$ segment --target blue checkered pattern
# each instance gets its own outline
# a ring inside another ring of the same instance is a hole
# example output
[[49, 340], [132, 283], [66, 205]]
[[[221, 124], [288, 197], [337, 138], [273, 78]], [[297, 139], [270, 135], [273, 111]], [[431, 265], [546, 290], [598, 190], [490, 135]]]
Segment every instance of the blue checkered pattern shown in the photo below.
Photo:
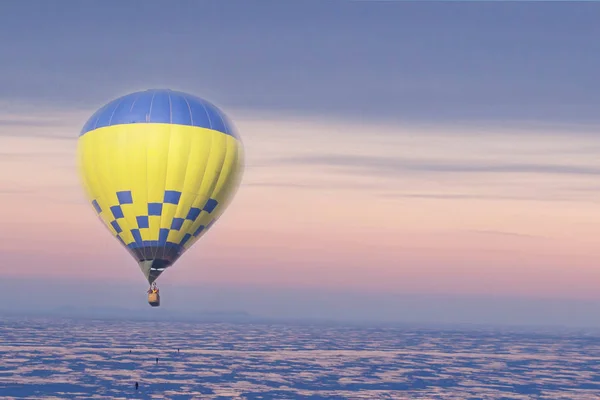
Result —
[[[149, 216], [162, 216], [163, 204], [178, 204], [181, 198], [181, 192], [177, 191], [165, 190], [162, 203], [148, 203], [147, 211], [147, 215], [140, 215], [136, 216], [137, 227], [131, 229], [131, 233], [135, 241], [127, 246], [130, 248], [138, 248], [162, 246], [167, 247], [177, 247], [178, 251], [182, 251], [183, 247], [192, 237], [196, 237], [211, 226], [217, 219], [213, 219], [209, 224], [199, 226], [193, 234], [186, 234], [179, 243], [168, 242], [167, 239], [171, 230], [179, 231], [182, 227], [185, 220], [196, 221], [203, 211], [211, 214], [218, 205], [218, 201], [210, 197], [202, 208], [191, 207], [188, 212], [186, 218], [173, 218], [170, 229], [159, 229], [159, 241], [143, 241], [139, 229], [149, 228]], [[124, 243], [121, 233], [124, 231], [118, 222], [125, 217], [121, 205], [133, 204], [133, 197], [131, 191], [121, 191], [116, 193], [118, 204], [109, 207], [110, 213], [112, 220], [110, 224], [114, 229], [119, 240]], [[103, 211], [96, 200], [92, 200], [92, 205], [99, 216]]]

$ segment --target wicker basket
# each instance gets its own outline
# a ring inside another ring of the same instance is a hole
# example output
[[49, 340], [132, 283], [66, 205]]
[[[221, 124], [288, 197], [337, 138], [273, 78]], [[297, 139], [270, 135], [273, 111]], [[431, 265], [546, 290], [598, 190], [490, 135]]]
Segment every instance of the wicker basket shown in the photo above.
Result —
[[158, 293], [159, 292], [153, 292], [148, 294], [148, 302], [151, 306], [156, 307], [160, 305], [160, 297]]

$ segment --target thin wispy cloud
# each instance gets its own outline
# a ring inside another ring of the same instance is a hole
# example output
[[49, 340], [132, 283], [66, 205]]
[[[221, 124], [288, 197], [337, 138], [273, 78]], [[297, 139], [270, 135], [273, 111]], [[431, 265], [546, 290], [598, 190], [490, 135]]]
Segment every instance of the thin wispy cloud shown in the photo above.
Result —
[[29, 188], [4, 188], [0, 189], [0, 195], [7, 195], [18, 194], [28, 193], [32, 193], [36, 192], [33, 189]]
[[[6, 137], [25, 138], [25, 137], [55, 140], [65, 140], [69, 141], [76, 142], [76, 135], [54, 134], [48, 134], [33, 132], [24, 133], [5, 130], [0, 130], [0, 136]], [[29, 127], [34, 126], [27, 124], [23, 124], [19, 126]], [[41, 124], [40, 126], [48, 127], [47, 125]]]
[[357, 155], [324, 155], [271, 159], [272, 164], [318, 166], [341, 168], [341, 172], [352, 173], [360, 172], [368, 174], [399, 174], [405, 172], [412, 172], [437, 173], [441, 174], [448, 173], [472, 174], [487, 173], [532, 174], [583, 175], [600, 175], [600, 166], [587, 166], [552, 164], [536, 164], [470, 161], [466, 162], [455, 160], [429, 160], [387, 157], [381, 157]]
[[38, 138], [54, 140], [70, 140], [74, 142], [77, 140], [78, 133], [85, 120], [85, 113], [75, 113], [71, 110], [67, 109], [61, 109], [49, 110], [48, 107], [42, 107], [38, 109], [32, 109], [29, 107], [13, 107], [10, 112], [0, 112], [0, 137], [29, 138]]
[[600, 198], [595, 200], [585, 199], [575, 196], [568, 196], [564, 194], [558, 193], [551, 195], [546, 193], [535, 196], [523, 196], [511, 195], [493, 194], [487, 195], [479, 194], [457, 193], [441, 193], [437, 194], [433, 193], [381, 193], [379, 197], [391, 199], [416, 199], [439, 200], [448, 200], [455, 201], [472, 200], [495, 201], [519, 201], [550, 202], [558, 202], [587, 201], [600, 202]]
[[64, 126], [64, 122], [54, 120], [38, 119], [16, 119], [0, 118], [0, 129], [7, 127], [44, 127], [53, 126], [57, 127], [60, 126]]
[[[0, 161], [22, 159], [35, 159], [53, 157], [66, 158], [72, 155], [70, 152], [64, 151], [42, 151], [34, 148], [31, 152], [16, 152], [10, 153], [6, 152], [0, 153]], [[34, 138], [45, 139], [45, 137], [29, 136], [25, 136], [28, 138]]]
[[[36, 138], [48, 140], [71, 141], [75, 143], [77, 138], [76, 134], [70, 135], [60, 132], [64, 132], [67, 130], [57, 130], [54, 132], [43, 132], [35, 131], [28, 129], [25, 131], [24, 129], [16, 130], [8, 128], [0, 128], [0, 137], [25, 138]], [[18, 124], [19, 128], [36, 128], [36, 125], [28, 124]], [[52, 126], [41, 123], [38, 126], [46, 129]], [[55, 125], [58, 127], [59, 125]]]
[[520, 233], [512, 232], [501, 231], [491, 230], [470, 230], [466, 232], [468, 232], [485, 235], [506, 236], [520, 237], [529, 238], [541, 238], [545, 236], [536, 235], [532, 235]]
[[345, 190], [368, 189], [375, 189], [380, 188], [380, 186], [371, 184], [352, 183], [328, 182], [304, 183], [299, 183], [291, 181], [293, 182], [252, 182], [242, 183], [243, 186], [252, 187], [289, 188], [287, 189], [307, 189], [311, 190], [315, 189], [326, 190]]

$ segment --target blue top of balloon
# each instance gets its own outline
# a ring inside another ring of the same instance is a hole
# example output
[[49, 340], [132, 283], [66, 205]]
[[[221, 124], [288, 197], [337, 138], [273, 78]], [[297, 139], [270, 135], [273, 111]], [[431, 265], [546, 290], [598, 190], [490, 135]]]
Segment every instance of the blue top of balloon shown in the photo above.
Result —
[[93, 114], [80, 131], [80, 136], [95, 129], [108, 126], [123, 124], [144, 123], [161, 123], [185, 125], [206, 128], [221, 132], [238, 138], [233, 125], [222, 111], [213, 104], [201, 98], [186, 93], [164, 89], [154, 89], [143, 91], [135, 92], [116, 99], [110, 102]]

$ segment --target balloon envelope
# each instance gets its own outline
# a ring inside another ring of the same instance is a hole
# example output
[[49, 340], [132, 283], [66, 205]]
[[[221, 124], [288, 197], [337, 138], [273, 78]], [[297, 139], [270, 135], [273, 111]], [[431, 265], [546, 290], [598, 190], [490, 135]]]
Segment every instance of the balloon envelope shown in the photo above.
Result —
[[127, 95], [112, 101], [97, 111], [85, 124], [78, 139], [78, 161], [80, 173], [88, 200], [109, 230], [129, 251], [138, 262], [150, 284], [205, 233], [222, 214], [237, 190], [243, 171], [243, 145], [232, 124], [222, 111], [208, 101], [185, 93], [166, 90], [148, 90]]

